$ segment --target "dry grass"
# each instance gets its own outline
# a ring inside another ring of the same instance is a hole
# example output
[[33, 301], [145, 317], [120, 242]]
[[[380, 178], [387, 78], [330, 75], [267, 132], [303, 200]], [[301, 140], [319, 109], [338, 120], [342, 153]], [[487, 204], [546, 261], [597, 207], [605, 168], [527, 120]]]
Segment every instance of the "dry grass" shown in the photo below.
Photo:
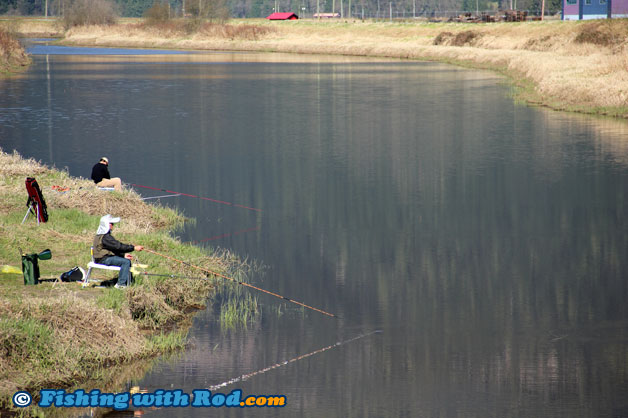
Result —
[[625, 46], [628, 39], [628, 19], [613, 19], [611, 20], [598, 20], [591, 22], [587, 22], [581, 25], [577, 35], [574, 40], [577, 43], [587, 43], [612, 48]]
[[68, 375], [68, 371], [84, 374], [83, 378], [87, 376], [87, 372], [95, 367], [122, 362], [146, 356], [146, 340], [139, 331], [136, 324], [73, 295], [56, 294], [54, 298], [33, 298], [0, 302], [0, 317], [3, 324], [0, 336], [0, 361], [3, 365], [0, 382], [0, 393], [9, 393], [20, 388], [40, 387], [42, 380], [51, 385], [65, 386], [80, 377]]
[[434, 40], [433, 44], [436, 45], [463, 46], [468, 45], [473, 45], [473, 41], [481, 36], [478, 32], [470, 30], [459, 32], [455, 34], [447, 31], [439, 33]]
[[520, 77], [530, 81], [532, 86], [521, 96], [525, 100], [555, 108], [628, 117], [628, 39], [625, 19], [618, 19], [611, 22], [565, 22], [559, 21], [485, 24], [431, 23], [394, 23], [350, 21], [322, 22], [307, 20], [288, 22], [271, 22], [260, 19], [233, 21], [228, 26], [214, 25], [190, 34], [167, 28], [151, 28], [138, 23], [125, 23], [112, 27], [94, 27], [73, 29], [67, 33], [65, 41], [70, 44], [139, 47], [162, 47], [188, 49], [265, 51], [404, 58], [435, 60], [503, 71], [517, 81]]
[[[189, 315], [194, 309], [202, 307], [214, 286], [214, 281], [144, 277], [126, 291], [83, 288], [75, 283], [44, 283], [37, 286], [24, 286], [21, 275], [0, 274], [0, 408], [6, 405], [10, 395], [18, 389], [36, 390], [42, 387], [67, 387], [102, 374], [100, 368], [178, 348], [184, 344]], [[0, 265], [20, 266], [18, 247], [28, 252], [38, 252], [45, 248], [52, 248], [53, 259], [39, 263], [42, 278], [53, 278], [76, 265], [86, 266], [89, 259], [89, 248], [101, 215], [108, 211], [123, 218], [116, 235], [124, 242], [140, 243], [151, 249], [221, 273], [238, 265], [238, 260], [229, 255], [211, 254], [209, 250], [182, 244], [164, 230], [182, 223], [182, 217], [171, 210], [148, 205], [132, 190], [121, 193], [99, 191], [90, 180], [73, 178], [66, 173], [47, 167], [36, 161], [23, 159], [16, 153], [5, 153], [0, 148]], [[46, 199], [50, 220], [38, 226], [32, 219], [21, 225], [25, 210], [26, 194], [24, 178], [35, 176]], [[198, 272], [191, 273], [191, 268], [150, 254], [140, 253], [149, 273], [199, 276]], [[165, 326], [170, 332], [165, 335], [140, 332], [144, 328], [162, 332]], [[68, 187], [68, 191], [59, 194], [52, 186]]]
[[182, 319], [189, 310], [204, 307], [206, 296], [213, 286], [212, 282], [208, 280], [201, 280], [170, 279], [166, 280], [154, 280], [141, 287], [132, 287], [127, 290], [127, 297], [130, 315], [144, 327], [155, 329], [166, 326]]
[[24, 50], [19, 43], [15, 35], [5, 28], [0, 27], [0, 73], [14, 72], [24, 67], [29, 64], [30, 60]]
[[205, 22], [197, 20], [183, 20], [179, 19], [163, 20], [146, 19], [145, 21], [138, 23], [132, 23], [126, 26], [132, 31], [126, 33], [132, 33], [138, 31], [148, 33], [152, 36], [158, 38], [185, 37], [193, 34], [199, 38], [215, 38], [235, 40], [236, 39], [254, 41], [274, 32], [274, 28], [255, 25], [245, 24], [239, 24], [235, 25], [210, 22]]
[[[91, 180], [71, 177], [67, 172], [60, 172], [47, 167], [31, 159], [24, 159], [15, 152], [11, 154], [4, 152], [0, 149], [0, 194], [8, 194], [25, 196], [25, 178], [43, 176], [38, 182], [46, 200], [49, 210], [62, 209], [74, 209], [88, 214], [101, 216], [107, 213], [122, 217], [124, 221], [120, 230], [126, 233], [146, 233], [152, 230], [162, 228], [172, 223], [172, 219], [164, 212], [155, 212], [154, 207], [146, 204], [134, 190], [130, 189], [125, 190], [121, 193], [100, 191]], [[3, 199], [3, 203], [0, 203], [0, 214], [6, 213], [12, 206], [7, 199]], [[53, 186], [57, 186], [70, 189], [64, 192], [57, 192]], [[183, 218], [177, 221], [182, 222]]]

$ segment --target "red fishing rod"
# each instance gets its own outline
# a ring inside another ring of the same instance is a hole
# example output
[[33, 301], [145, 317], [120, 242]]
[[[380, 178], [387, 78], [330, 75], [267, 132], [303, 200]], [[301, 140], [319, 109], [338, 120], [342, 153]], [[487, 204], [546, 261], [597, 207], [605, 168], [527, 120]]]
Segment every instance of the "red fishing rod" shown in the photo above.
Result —
[[199, 196], [191, 194], [173, 191], [165, 189], [131, 183], [132, 186], [143, 188], [170, 193], [174, 195], [178, 195], [206, 200], [225, 205], [243, 208], [249, 210], [260, 212], [263, 210], [256, 208], [250, 207], [242, 205], [206, 197]]
[[269, 291], [224, 275], [202, 267], [194, 265], [167, 255], [159, 253], [150, 249], [144, 248], [144, 251], [169, 259], [188, 266], [210, 274], [233, 282], [265, 293], [298, 305], [318, 312], [331, 317], [338, 318], [336, 315], [291, 299], [273, 292]]

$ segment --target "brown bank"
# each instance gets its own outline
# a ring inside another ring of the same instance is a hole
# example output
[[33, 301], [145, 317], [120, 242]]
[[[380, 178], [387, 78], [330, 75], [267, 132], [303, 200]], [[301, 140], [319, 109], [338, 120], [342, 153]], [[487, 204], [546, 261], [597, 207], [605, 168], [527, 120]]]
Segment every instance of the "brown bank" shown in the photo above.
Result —
[[9, 75], [20, 71], [26, 68], [30, 63], [30, 59], [25, 52], [19, 43], [15, 34], [6, 28], [1, 26], [0, 27], [0, 75]]
[[[204, 305], [217, 284], [212, 280], [176, 279], [142, 275], [137, 284], [125, 290], [110, 288], [83, 288], [80, 284], [45, 282], [35, 286], [25, 286], [23, 276], [10, 272], [20, 268], [20, 248], [29, 253], [52, 249], [52, 259], [39, 262], [42, 278], [54, 278], [75, 266], [85, 266], [90, 259], [89, 249], [101, 214], [113, 213], [122, 218], [115, 236], [124, 242], [141, 242], [146, 247], [221, 273], [241, 266], [234, 257], [213, 254], [209, 250], [183, 244], [170, 236], [168, 231], [183, 223], [183, 217], [169, 209], [145, 204], [135, 192], [126, 190], [121, 193], [98, 191], [90, 180], [71, 177], [65, 173], [0, 150], [0, 272], [0, 307], [0, 415], [4, 415], [12, 405], [11, 396], [20, 389], [35, 393], [42, 388], [67, 388], [97, 379], [92, 387], [119, 389], [131, 377], [141, 377], [147, 366], [135, 361], [184, 347], [191, 314]], [[50, 217], [49, 221], [38, 225], [32, 216], [22, 225], [27, 195], [24, 183], [27, 176], [35, 176], [45, 197]], [[142, 252], [137, 254], [149, 273], [199, 277], [198, 272], [180, 264]], [[105, 272], [95, 275], [105, 279], [116, 277]], [[114, 373], [109, 373], [114, 365], [125, 365]], [[30, 407], [22, 411], [30, 414], [37, 413]]]

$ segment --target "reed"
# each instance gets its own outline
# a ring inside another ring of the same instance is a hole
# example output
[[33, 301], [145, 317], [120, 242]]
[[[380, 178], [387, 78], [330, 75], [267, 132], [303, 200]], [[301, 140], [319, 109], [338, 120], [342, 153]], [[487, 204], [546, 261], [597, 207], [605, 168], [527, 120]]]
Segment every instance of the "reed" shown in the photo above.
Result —
[[156, 354], [171, 352], [185, 348], [188, 333], [187, 330], [183, 330], [167, 333], [160, 333], [149, 336], [148, 341], [148, 349]]
[[[251, 294], [251, 289], [230, 281], [218, 279], [222, 281], [217, 282], [215, 299], [220, 305], [220, 322], [223, 329], [230, 329], [240, 327], [245, 327], [249, 324], [259, 319], [261, 311], [257, 295]], [[232, 264], [228, 272], [229, 277], [232, 277], [236, 282], [249, 283], [249, 277], [254, 274], [259, 275], [264, 273], [265, 267], [259, 263], [243, 260], [236, 264]], [[228, 254], [232, 256], [228, 251], [223, 254]]]
[[234, 296], [230, 297], [220, 305], [220, 322], [223, 329], [235, 328], [239, 326], [245, 327], [252, 322], [259, 318], [260, 312], [259, 306], [257, 298], [247, 293], [243, 296]]

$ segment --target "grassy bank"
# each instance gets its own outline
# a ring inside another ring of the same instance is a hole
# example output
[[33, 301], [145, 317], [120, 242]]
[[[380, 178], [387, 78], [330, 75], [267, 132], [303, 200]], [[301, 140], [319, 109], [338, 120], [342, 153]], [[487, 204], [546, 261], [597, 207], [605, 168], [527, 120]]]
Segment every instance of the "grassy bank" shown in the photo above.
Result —
[[[102, 368], [135, 360], [182, 347], [185, 341], [190, 314], [194, 309], [202, 307], [215, 286], [212, 280], [175, 279], [142, 275], [137, 284], [125, 290], [110, 288], [83, 288], [77, 283], [43, 283], [36, 286], [24, 286], [22, 274], [0, 273], [0, 406], [10, 406], [10, 396], [17, 390], [36, 390], [43, 387], [68, 387], [102, 374]], [[134, 191], [103, 192], [96, 189], [91, 181], [71, 177], [66, 173], [0, 150], [0, 268], [5, 265], [21, 268], [19, 248], [28, 253], [51, 249], [53, 258], [39, 263], [42, 278], [53, 278], [75, 266], [85, 266], [90, 259], [90, 246], [101, 216], [107, 212], [123, 218], [114, 235], [123, 242], [130, 242], [217, 272], [226, 272], [238, 265], [233, 257], [211, 253], [205, 249], [183, 244], [170, 236], [167, 231], [182, 224], [183, 218], [172, 210], [145, 204]], [[47, 203], [50, 220], [38, 226], [32, 216], [22, 225], [27, 196], [23, 180], [28, 176], [36, 177]], [[199, 276], [199, 272], [179, 263], [144, 252], [135, 253], [150, 273]], [[111, 278], [116, 275], [96, 272], [96, 277]], [[64, 192], [57, 192], [52, 186], [70, 188]]]
[[18, 72], [27, 67], [30, 62], [30, 59], [22, 48], [17, 39], [15, 32], [11, 31], [9, 25], [5, 26], [0, 26], [0, 75], [9, 75]]
[[206, 24], [191, 28], [189, 22], [174, 21], [153, 25], [137, 20], [128, 20], [111, 27], [76, 27], [67, 32], [63, 42], [67, 44], [84, 45], [219, 50], [263, 51], [406, 58], [421, 60], [433, 60], [498, 71], [511, 78], [518, 87], [518, 100], [555, 109], [628, 118], [628, 19], [573, 22], [558, 21], [480, 24], [414, 22], [408, 23], [336, 20], [320, 22], [315, 20], [272, 22], [261, 19], [233, 20], [228, 25]]

